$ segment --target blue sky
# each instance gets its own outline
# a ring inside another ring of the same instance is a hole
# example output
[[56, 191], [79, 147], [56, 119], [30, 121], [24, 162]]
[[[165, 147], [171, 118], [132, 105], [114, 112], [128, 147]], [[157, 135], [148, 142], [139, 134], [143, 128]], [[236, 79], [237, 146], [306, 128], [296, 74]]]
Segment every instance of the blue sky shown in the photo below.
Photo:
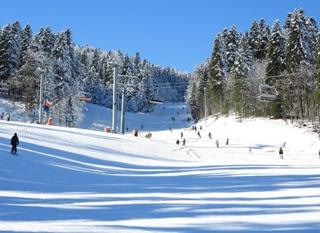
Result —
[[185, 71], [192, 71], [195, 66], [210, 56], [215, 35], [226, 27], [234, 25], [241, 31], [248, 30], [253, 20], [263, 18], [270, 24], [277, 18], [284, 22], [288, 12], [292, 11], [296, 8], [302, 7], [308, 16], [313, 16], [320, 23], [320, 0], [202, 0], [78, 0], [11, 0], [9, 1], [1, 1], [1, 12], [0, 21], [1, 25], [19, 20], [23, 26], [27, 23], [31, 24], [34, 32], [38, 32], [41, 26], [49, 26], [55, 31], [60, 31], [68, 28], [72, 29], [74, 41], [82, 46], [88, 44], [103, 50], [119, 49], [123, 52], [133, 56], [136, 51], [140, 52], [142, 58], [146, 58], [154, 64], [172, 66]]

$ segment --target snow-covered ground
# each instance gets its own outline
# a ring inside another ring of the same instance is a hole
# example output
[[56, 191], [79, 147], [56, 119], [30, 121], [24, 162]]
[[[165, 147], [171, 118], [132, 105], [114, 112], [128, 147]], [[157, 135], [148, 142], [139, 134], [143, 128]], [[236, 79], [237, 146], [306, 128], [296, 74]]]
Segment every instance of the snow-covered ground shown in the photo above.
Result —
[[[99, 130], [74, 129], [52, 126], [45, 126], [16, 122], [0, 121], [0, 232], [171, 232], [268, 232], [272, 231], [285, 232], [320, 232], [320, 161], [318, 153], [320, 145], [318, 136], [310, 132], [305, 128], [298, 128], [283, 121], [260, 119], [248, 119], [241, 123], [233, 116], [227, 118], [211, 119], [197, 124], [197, 128], [204, 127], [200, 132], [202, 139], [190, 128], [186, 119], [188, 115], [182, 104], [169, 104], [164, 106], [159, 105], [153, 114], [128, 114], [128, 127], [137, 129], [143, 124], [144, 128], [138, 137], [134, 137], [129, 133], [125, 135], [105, 134], [101, 129], [109, 124], [109, 111], [90, 105], [90, 114], [85, 116], [82, 126]], [[21, 142], [18, 149], [18, 156], [12, 156], [9, 152], [9, 139], [15, 131], [19, 134]], [[176, 145], [175, 141], [180, 138], [181, 131], [186, 139], [186, 147]], [[284, 144], [284, 159], [279, 159], [278, 150]], [[150, 130], [153, 138], [147, 140], [144, 136]], [[177, 118], [174, 124], [171, 119], [172, 115]], [[93, 115], [101, 118], [94, 121]], [[213, 139], [207, 138], [210, 131]], [[224, 144], [229, 137], [229, 145]], [[216, 148], [216, 140], [220, 142]], [[168, 128], [173, 128], [172, 133]]]

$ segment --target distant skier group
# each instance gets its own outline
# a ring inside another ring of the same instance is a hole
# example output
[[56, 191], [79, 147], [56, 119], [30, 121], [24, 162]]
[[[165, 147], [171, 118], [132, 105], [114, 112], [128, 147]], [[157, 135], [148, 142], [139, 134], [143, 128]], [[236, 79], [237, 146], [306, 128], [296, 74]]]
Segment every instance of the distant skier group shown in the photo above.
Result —
[[5, 120], [10, 121], [10, 113], [9, 112], [5, 114], [3, 111], [0, 115], [0, 120]]

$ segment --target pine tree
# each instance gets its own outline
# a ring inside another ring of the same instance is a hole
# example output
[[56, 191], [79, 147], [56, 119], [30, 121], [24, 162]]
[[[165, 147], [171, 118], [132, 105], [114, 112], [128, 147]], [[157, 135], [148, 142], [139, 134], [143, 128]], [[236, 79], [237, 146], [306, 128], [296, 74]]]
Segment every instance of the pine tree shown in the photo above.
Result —
[[21, 66], [24, 65], [26, 58], [27, 51], [31, 44], [33, 35], [32, 34], [32, 30], [30, 24], [26, 25], [22, 32], [21, 39], [22, 39], [21, 48], [21, 57], [20, 55]]
[[75, 124], [75, 109], [74, 109], [72, 97], [70, 96], [68, 99], [66, 106], [65, 118], [66, 120], [66, 126], [71, 127], [73, 127]]
[[[37, 43], [38, 47], [39, 46], [41, 47], [37, 49], [44, 51], [50, 57], [54, 49], [55, 51], [55, 53], [57, 53], [57, 44], [55, 36], [52, 31], [49, 27], [45, 27], [47, 28], [41, 28], [39, 33], [35, 35], [35, 38], [34, 38]], [[59, 33], [58, 36], [57, 40], [61, 43], [61, 38], [63, 33]], [[53, 55], [57, 56], [57, 54], [56, 54]]]
[[[266, 76], [276, 76], [281, 74], [285, 69], [285, 43], [286, 43], [283, 31], [279, 21], [278, 20], [274, 22], [273, 28], [267, 49], [267, 61]], [[271, 105], [271, 115], [276, 118], [280, 118], [282, 114], [281, 105], [281, 101], [277, 101], [279, 102], [273, 103]], [[274, 80], [270, 80], [268, 84], [271, 84], [276, 85], [276, 79], [272, 79]], [[280, 90], [278, 85], [275, 87]]]
[[315, 23], [304, 15], [304, 12], [301, 8], [288, 15], [286, 23], [286, 28], [288, 36], [287, 48], [286, 63], [287, 71], [290, 73], [300, 72], [297, 74], [288, 76], [288, 89], [287, 93], [288, 99], [288, 110], [299, 116], [302, 120], [307, 116], [311, 117], [310, 110], [312, 96], [311, 91], [313, 90], [314, 76], [312, 75], [308, 75], [307, 72], [311, 69], [315, 62], [315, 57], [314, 53], [315, 47], [315, 34], [317, 30]]
[[13, 57], [12, 64], [12, 65], [16, 71], [20, 66], [21, 64], [21, 55], [22, 37], [22, 31], [20, 25], [21, 24], [17, 21], [13, 23], [11, 33], [12, 33], [11, 37], [13, 41], [12, 51], [11, 52], [11, 56]]
[[269, 26], [265, 23], [264, 19], [262, 19], [258, 22], [254, 21], [250, 29], [248, 39], [249, 37], [249, 44], [255, 58], [259, 60], [261, 60], [265, 58], [267, 53], [267, 47], [270, 35], [270, 30]]
[[237, 31], [235, 26], [232, 26], [231, 30], [229, 31], [226, 29], [225, 28], [222, 35], [223, 37], [226, 50], [227, 66], [227, 70], [228, 72], [233, 68], [235, 61], [237, 50], [239, 42], [239, 35]]
[[199, 96], [199, 92], [197, 88], [197, 86], [195, 82], [191, 81], [190, 85], [188, 89], [188, 95], [187, 102], [190, 108], [192, 118], [196, 120], [198, 120], [200, 117], [199, 113], [200, 115], [199, 100], [198, 102]]
[[[320, 35], [318, 35], [316, 42], [316, 70], [315, 74], [316, 84], [315, 97], [316, 101], [316, 105], [318, 113], [319, 116], [320, 108]], [[319, 120], [320, 122], [320, 119]]]
[[209, 67], [210, 73], [210, 77], [209, 81], [210, 87], [212, 93], [213, 103], [216, 105], [214, 110], [217, 111], [222, 111], [223, 109], [223, 104], [224, 98], [223, 94], [224, 84], [224, 80], [226, 73], [226, 69], [225, 71], [226, 66], [225, 63], [224, 46], [222, 38], [220, 34], [218, 34], [214, 42], [214, 46], [213, 51], [211, 58]]
[[24, 59], [24, 63], [18, 72], [15, 78], [11, 80], [11, 84], [13, 89], [11, 90], [15, 96], [19, 97], [23, 97], [26, 107], [27, 113], [32, 115], [35, 109], [38, 105], [39, 93], [39, 79], [40, 75], [38, 69], [41, 65], [41, 62], [37, 59], [39, 59], [38, 54], [34, 53], [30, 48], [25, 53]]
[[106, 87], [111, 85], [111, 83], [113, 79], [113, 72], [114, 74], [113, 68], [113, 64], [114, 60], [111, 51], [109, 51], [103, 59], [102, 62], [103, 76], [104, 84]]
[[17, 70], [20, 64], [20, 55], [21, 39], [20, 35], [21, 31], [18, 29], [20, 29], [20, 25], [17, 21], [13, 26], [9, 25], [9, 24], [5, 26], [2, 32], [2, 34], [0, 42], [0, 80], [6, 80], [13, 76]]
[[267, 64], [266, 75], [268, 76], [272, 76], [279, 75], [284, 71], [285, 67], [285, 40], [284, 33], [281, 26], [279, 21], [278, 20], [274, 22], [273, 30], [272, 31], [267, 49]]
[[233, 68], [231, 72], [234, 77], [233, 100], [235, 109], [240, 115], [242, 117], [244, 113], [245, 107], [246, 96], [248, 95], [247, 90], [247, 84], [246, 80], [248, 72], [249, 71], [252, 64], [253, 58], [253, 57], [248, 41], [248, 36], [246, 35], [242, 35], [240, 41]]
[[287, 46], [286, 51], [287, 51], [286, 58], [286, 67], [288, 72], [291, 73], [296, 72], [300, 70], [302, 65], [307, 63], [312, 64], [314, 55], [310, 54], [314, 51], [309, 51], [309, 47], [315, 47], [310, 44], [314, 43], [307, 39], [310, 38], [308, 30], [309, 26], [306, 26], [311, 22], [305, 17], [303, 9], [293, 11], [295, 12], [288, 14], [286, 24], [286, 28], [288, 36]]

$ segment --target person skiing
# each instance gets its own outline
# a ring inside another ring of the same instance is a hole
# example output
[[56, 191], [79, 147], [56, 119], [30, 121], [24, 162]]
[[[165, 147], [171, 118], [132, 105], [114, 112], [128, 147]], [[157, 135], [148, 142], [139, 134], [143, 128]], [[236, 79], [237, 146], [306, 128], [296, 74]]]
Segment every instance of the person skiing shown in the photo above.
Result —
[[17, 147], [19, 144], [19, 139], [16, 132], [15, 134], [14, 132], [14, 135], [11, 139], [11, 143], [12, 147], [11, 152], [13, 155], [17, 153]]
[[170, 126], [169, 128], [170, 132], [172, 132], [172, 128]]
[[229, 138], [227, 138], [226, 143], [226, 145], [229, 145]]
[[185, 146], [186, 142], [186, 139], [184, 137], [182, 144], [182, 146]]
[[180, 135], [182, 139], [183, 137], [183, 133], [181, 131]]
[[199, 137], [200, 139], [201, 137], [200, 131], [199, 130], [197, 134]]
[[279, 152], [280, 159], [283, 159], [283, 151], [282, 147], [280, 147]]
[[208, 135], [209, 139], [212, 139], [212, 136], [210, 131]]
[[176, 141], [177, 146], [178, 145], [179, 145], [180, 142], [178, 138]]
[[219, 148], [219, 142], [220, 141], [216, 140], [216, 147]]

